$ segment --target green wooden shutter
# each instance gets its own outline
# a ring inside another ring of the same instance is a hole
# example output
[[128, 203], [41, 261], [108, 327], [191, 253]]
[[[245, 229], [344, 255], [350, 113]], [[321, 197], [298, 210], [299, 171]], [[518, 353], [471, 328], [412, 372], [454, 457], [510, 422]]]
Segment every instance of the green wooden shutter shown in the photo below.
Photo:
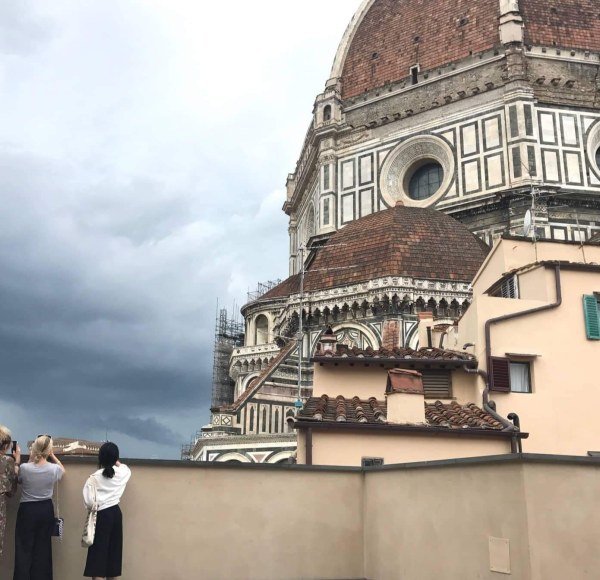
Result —
[[600, 340], [600, 318], [598, 310], [598, 301], [595, 295], [583, 295], [584, 314], [587, 338], [594, 340]]

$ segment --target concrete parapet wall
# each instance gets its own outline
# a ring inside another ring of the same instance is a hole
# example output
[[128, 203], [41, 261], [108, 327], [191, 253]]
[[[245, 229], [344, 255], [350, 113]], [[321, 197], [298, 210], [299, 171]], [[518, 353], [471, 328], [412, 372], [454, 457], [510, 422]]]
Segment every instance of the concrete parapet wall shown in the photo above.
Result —
[[[584, 458], [523, 455], [409, 464], [362, 470], [288, 466], [224, 465], [170, 462], [131, 461], [133, 476], [122, 503], [125, 522], [124, 578], [149, 580], [203, 578], [214, 580], [318, 579], [437, 580], [491, 579], [502, 577], [490, 570], [490, 564], [510, 567], [510, 577], [520, 580], [596, 579], [600, 564], [597, 542], [600, 514], [597, 499], [600, 488], [600, 462]], [[81, 487], [94, 466], [89, 460], [66, 459], [67, 474], [61, 485], [60, 511], [67, 523], [63, 543], [54, 540], [55, 578], [62, 580], [81, 579], [86, 551], [78, 546], [84, 517]], [[10, 500], [5, 553], [0, 566], [0, 578], [11, 578], [16, 500]], [[499, 549], [490, 561], [490, 538], [508, 549], [508, 560]]]

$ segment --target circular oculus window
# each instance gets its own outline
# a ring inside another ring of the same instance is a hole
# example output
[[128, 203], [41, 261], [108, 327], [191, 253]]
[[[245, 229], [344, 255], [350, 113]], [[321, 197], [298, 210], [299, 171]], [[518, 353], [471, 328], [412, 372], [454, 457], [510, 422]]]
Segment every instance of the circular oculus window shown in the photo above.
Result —
[[380, 186], [382, 194], [388, 205], [393, 206], [397, 201], [401, 200], [410, 206], [425, 207], [431, 206], [448, 191], [453, 181], [455, 164], [453, 151], [445, 141], [433, 135], [415, 137], [407, 140], [395, 148], [388, 156], [383, 165], [380, 177]]
[[424, 164], [414, 169], [412, 175], [408, 174], [409, 179], [407, 188], [408, 196], [413, 200], [419, 201], [427, 199], [434, 195], [439, 189], [442, 183], [444, 174], [442, 165], [435, 161], [426, 161]]

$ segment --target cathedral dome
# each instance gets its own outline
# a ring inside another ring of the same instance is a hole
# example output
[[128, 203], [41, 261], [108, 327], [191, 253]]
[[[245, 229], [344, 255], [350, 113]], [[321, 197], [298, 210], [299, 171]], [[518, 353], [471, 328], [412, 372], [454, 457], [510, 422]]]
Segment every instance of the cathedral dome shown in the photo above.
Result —
[[[304, 290], [308, 292], [328, 289], [360, 283], [383, 277], [405, 277], [470, 283], [487, 255], [489, 248], [464, 225], [443, 213], [429, 208], [410, 207], [398, 204], [392, 208], [378, 212], [352, 222], [331, 236], [325, 244], [312, 250], [314, 254], [305, 270]], [[261, 300], [279, 298], [299, 292], [300, 275], [295, 274], [263, 296]]]
[[[500, 50], [501, 46], [499, 27], [501, 4], [500, 0], [480, 0], [476, 2], [461, 0], [364, 0], [351, 22], [340, 44], [331, 76], [342, 80], [342, 98], [347, 99], [405, 79], [410, 79], [412, 68], [419, 74], [435, 73], [436, 69], [464, 59], [475, 59], [483, 53]], [[525, 44], [591, 50], [600, 50], [600, 27], [597, 0], [504, 0], [504, 13], [519, 10], [523, 18]]]

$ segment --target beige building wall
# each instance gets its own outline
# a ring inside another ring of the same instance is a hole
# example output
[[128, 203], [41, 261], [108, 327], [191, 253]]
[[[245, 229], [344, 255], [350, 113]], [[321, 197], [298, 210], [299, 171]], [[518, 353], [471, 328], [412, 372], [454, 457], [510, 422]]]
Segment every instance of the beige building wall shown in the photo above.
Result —
[[374, 365], [367, 366], [356, 364], [352, 366], [345, 363], [335, 366], [331, 364], [323, 365], [314, 363], [313, 397], [319, 397], [324, 394], [334, 398], [341, 395], [348, 399], [357, 396], [362, 399], [367, 399], [374, 396], [379, 400], [384, 400], [385, 391], [387, 382], [387, 369]]
[[[600, 355], [600, 342], [586, 339], [582, 295], [600, 291], [600, 273], [561, 269], [562, 304], [557, 308], [491, 325], [491, 355], [505, 357], [508, 353], [538, 356], [513, 360], [530, 360], [532, 393], [490, 393], [500, 414], [506, 416], [513, 411], [520, 416], [522, 430], [529, 433], [529, 438], [523, 441], [523, 450], [527, 452], [584, 455], [591, 450], [600, 450], [600, 429], [595, 410], [600, 404], [600, 380], [594, 366]], [[491, 280], [482, 281], [490, 272], [482, 272], [475, 284], [475, 295], [473, 303], [460, 322], [456, 343], [474, 342], [476, 347], [470, 350], [478, 356], [480, 368], [486, 369], [484, 324], [488, 319], [553, 303], [556, 299], [554, 269], [539, 267], [518, 277], [522, 299], [503, 299], [480, 294], [492, 284]], [[533, 244], [525, 241], [505, 240], [500, 243], [486, 269], [496, 274], [505, 268], [513, 269], [532, 260]], [[581, 248], [575, 244], [540, 243], [537, 248], [540, 259], [558, 258], [573, 262], [581, 259]], [[584, 246], [587, 261], [600, 261], [600, 247]], [[483, 390], [483, 381], [479, 380], [479, 391]]]
[[[313, 448], [312, 465], [361, 466], [362, 458], [383, 458], [386, 465], [402, 463], [506, 454], [511, 453], [510, 438], [490, 437], [483, 438], [441, 435], [413, 435], [401, 432], [387, 433], [380, 431], [348, 432], [330, 430], [321, 432], [313, 430], [312, 438]], [[306, 460], [306, 434], [303, 429], [299, 433], [297, 456], [298, 463], [304, 464]]]
[[[517, 580], [530, 580], [527, 543], [527, 511], [523, 495], [523, 482], [520, 465], [489, 465], [472, 467], [417, 469], [369, 473], [365, 486], [365, 537], [370, 541], [365, 560], [365, 577], [380, 580], [410, 579], [415, 580], [497, 580], [501, 578], [513, 578]], [[510, 539], [511, 576], [506, 576], [490, 571], [489, 537]], [[559, 580], [559, 577], [549, 577], [544, 580]]]

